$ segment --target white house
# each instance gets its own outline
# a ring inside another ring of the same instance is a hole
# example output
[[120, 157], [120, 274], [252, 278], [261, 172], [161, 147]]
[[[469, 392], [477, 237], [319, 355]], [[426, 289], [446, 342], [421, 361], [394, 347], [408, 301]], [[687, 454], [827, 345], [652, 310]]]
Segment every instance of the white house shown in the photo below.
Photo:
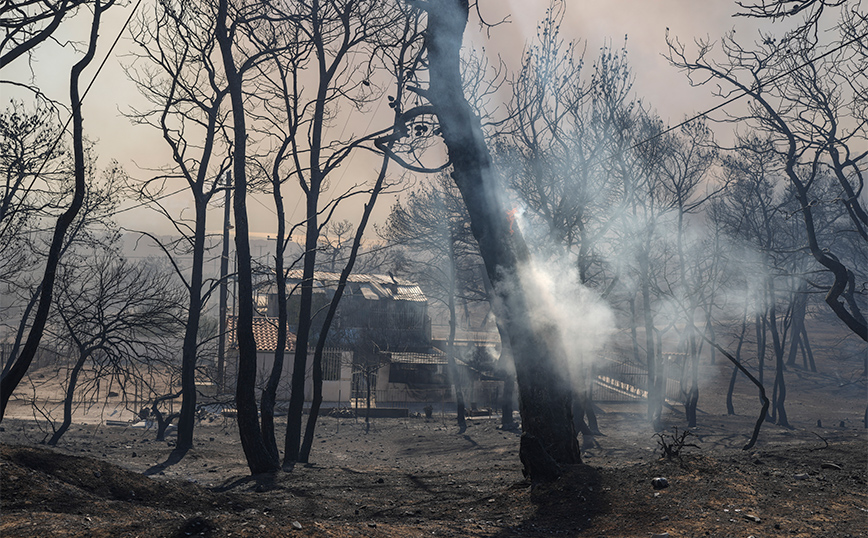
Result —
[[[323, 407], [348, 406], [350, 401], [353, 366], [353, 355], [351, 351], [327, 348], [324, 352], [322, 361], [323, 375]], [[257, 388], [264, 388], [272, 369], [277, 342], [278, 325], [277, 318], [265, 317], [253, 317], [253, 329], [257, 350], [257, 373], [256, 382]], [[295, 335], [288, 332], [286, 348], [284, 352], [284, 363], [277, 393], [277, 401], [288, 401], [291, 393], [291, 382], [295, 349]], [[229, 317], [227, 321], [228, 341], [227, 347], [230, 358], [227, 362], [227, 389], [234, 391], [237, 369], [238, 353], [236, 335], [236, 317]], [[313, 347], [308, 356], [305, 383], [305, 402], [312, 402], [313, 390]]]

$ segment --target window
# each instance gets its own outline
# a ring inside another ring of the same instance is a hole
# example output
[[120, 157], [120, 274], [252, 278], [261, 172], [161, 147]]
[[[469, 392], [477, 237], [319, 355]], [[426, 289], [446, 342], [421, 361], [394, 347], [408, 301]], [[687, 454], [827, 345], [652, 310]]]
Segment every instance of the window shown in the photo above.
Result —
[[341, 374], [341, 363], [342, 351], [335, 349], [327, 349], [323, 351], [322, 365], [323, 373], [323, 381], [339, 381]]

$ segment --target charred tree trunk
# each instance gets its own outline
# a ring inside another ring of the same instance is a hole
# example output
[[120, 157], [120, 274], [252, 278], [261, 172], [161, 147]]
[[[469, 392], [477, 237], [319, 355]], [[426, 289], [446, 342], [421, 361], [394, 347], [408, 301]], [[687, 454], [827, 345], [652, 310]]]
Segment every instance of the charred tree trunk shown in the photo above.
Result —
[[63, 417], [62, 423], [54, 433], [47, 443], [49, 446], [55, 446], [63, 435], [68, 429], [72, 421], [72, 408], [75, 390], [80, 372], [89, 356], [90, 352], [79, 348], [79, 357], [70, 374], [64, 400]]
[[662, 412], [663, 396], [660, 390], [660, 379], [662, 375], [657, 347], [654, 341], [654, 324], [650, 301], [650, 288], [647, 252], [642, 252], [640, 256], [639, 264], [642, 281], [641, 285], [642, 301], [642, 313], [644, 322], [646, 351], [646, 362], [648, 374], [647, 392], [648, 396], [648, 404], [647, 417], [655, 431], [662, 431]]
[[817, 372], [816, 364], [813, 355], [809, 340], [807, 330], [803, 323], [802, 330], [802, 335], [800, 339], [800, 345], [803, 356], [803, 362], [806, 368], [810, 369], [813, 372]]
[[772, 409], [772, 416], [775, 420], [777, 424], [784, 427], [791, 428], [788, 422], [785, 407], [786, 388], [784, 376], [785, 367], [784, 358], [784, 343], [778, 332], [777, 325], [777, 318], [776, 309], [774, 301], [775, 293], [774, 283], [770, 280], [769, 289], [772, 300], [769, 310], [769, 326], [772, 337], [776, 368], [773, 388]]
[[1, 375], [5, 376], [14, 364], [19, 352], [21, 345], [21, 341], [27, 328], [29, 318], [33, 309], [37, 304], [41, 294], [41, 286], [38, 286], [32, 294], [24, 310], [16, 332], [16, 336], [11, 350], [5, 364]]
[[312, 324], [312, 300], [315, 259], [318, 236], [317, 213], [317, 198], [311, 191], [307, 198], [307, 214], [305, 247], [302, 282], [300, 288], [299, 316], [292, 375], [290, 400], [287, 418], [283, 465], [284, 469], [290, 468], [298, 461], [302, 436], [302, 418], [304, 406], [304, 391], [309, 341]]
[[[714, 329], [712, 321], [711, 313], [710, 310], [707, 314], [706, 332], [709, 336], [709, 338], [712, 343], [716, 343], [716, 333]], [[712, 344], [710, 348], [710, 364], [715, 366], [716, 362], [716, 356], [717, 352], [716, 348]]]
[[447, 359], [449, 371], [456, 398], [456, 402], [457, 424], [459, 428], [459, 433], [464, 433], [467, 427], [465, 413], [465, 404], [457, 366], [455, 356], [455, 348], [454, 344], [456, 332], [457, 318], [455, 299], [456, 292], [455, 279], [456, 278], [455, 271], [454, 240], [450, 238], [449, 250], [450, 256], [450, 284], [448, 300], [448, 308], [450, 316], [449, 321], [449, 333], [447, 343]]
[[637, 316], [635, 294], [632, 294], [629, 299], [630, 315], [630, 326], [631, 340], [634, 359], [638, 365], [642, 363], [637, 328], [636, 314]]
[[260, 403], [261, 426], [263, 441], [269, 453], [274, 459], [279, 461], [279, 454], [277, 446], [274, 424], [274, 410], [278, 386], [283, 370], [287, 340], [287, 323], [288, 319], [286, 287], [286, 277], [283, 257], [286, 231], [285, 216], [279, 171], [280, 158], [276, 158], [272, 173], [272, 192], [276, 210], [278, 226], [275, 253], [275, 278], [277, 302], [277, 317], [278, 321], [277, 338], [273, 365], [265, 388], [262, 393]]
[[690, 370], [691, 372], [690, 383], [685, 402], [685, 411], [688, 427], [696, 427], [697, 423], [697, 414], [699, 395], [699, 384], [700, 350], [696, 340], [694, 320], [691, 319], [688, 329], [690, 332], [688, 338], [688, 348], [689, 350], [687, 359], [690, 363]]
[[728, 388], [726, 399], [727, 415], [734, 415], [736, 414], [733, 403], [733, 394], [739, 372], [737, 367], [733, 367], [733, 369], [729, 383]]
[[227, 27], [228, 11], [228, 0], [219, 0], [216, 33], [231, 98], [233, 122], [233, 167], [235, 179], [234, 196], [234, 212], [236, 228], [236, 248], [238, 263], [238, 304], [237, 335], [239, 357], [236, 392], [237, 421], [243, 450], [251, 473], [255, 474], [277, 470], [279, 466], [278, 460], [272, 456], [262, 439], [255, 394], [257, 356], [253, 330], [253, 300], [252, 273], [246, 203], [246, 146], [247, 138], [241, 76], [236, 67], [232, 52], [232, 35]]
[[800, 289], [795, 292], [794, 303], [792, 307], [791, 331], [792, 331], [790, 346], [786, 366], [795, 366], [799, 347], [801, 346], [801, 338], [804, 331], [804, 324], [807, 307], [807, 295], [805, 285], [802, 285]]
[[[726, 399], [727, 415], [736, 415], [734, 408], [733, 401], [733, 393], [739, 370], [737, 366], [734, 365], [733, 370], [728, 389]], [[735, 354], [735, 360], [739, 363], [741, 363], [741, 350], [744, 342], [747, 325], [747, 309], [745, 309], [745, 313], [743, 318], [742, 325]], [[715, 339], [710, 340], [712, 347], [716, 346]]]
[[27, 338], [21, 352], [10, 367], [0, 375], [0, 422], [2, 422], [9, 399], [29, 368], [36, 354], [49, 315], [59, 261], [66, 233], [83, 205], [86, 187], [85, 179], [86, 171], [84, 148], [82, 105], [79, 86], [81, 74], [94, 58], [102, 13], [112, 5], [112, 0], [105, 3], [98, 0], [94, 6], [87, 49], [83, 57], [72, 66], [70, 77], [70, 104], [72, 112], [73, 155], [74, 161], [74, 187], [72, 200], [69, 207], [57, 220], [49, 249], [40, 289], [39, 303]]
[[755, 317], [755, 328], [757, 344], [758, 370], [758, 379], [760, 384], [764, 384], [764, 369], [766, 346], [765, 322], [764, 317], [762, 314], [757, 313]]
[[703, 339], [707, 341], [722, 353], [722, 355], [732, 362], [734, 366], [740, 370], [749, 380], [755, 384], [759, 392], [759, 397], [762, 404], [762, 408], [755, 424], [753, 432], [750, 440], [743, 448], [743, 450], [748, 450], [755, 446], [762, 425], [767, 416], [770, 403], [766, 395], [764, 387], [761, 382], [748, 371], [741, 363], [718, 344], [710, 342], [703, 334]]
[[365, 433], [369, 433], [370, 429], [370, 419], [371, 411], [372, 395], [371, 384], [372, 374], [372, 370], [370, 365], [368, 365], [365, 372], [366, 378], [366, 403], [365, 426]]
[[157, 430], [156, 441], [163, 441], [165, 438], [165, 433], [172, 420], [176, 419], [179, 415], [178, 413], [172, 413], [165, 417], [159, 409], [160, 402], [176, 398], [180, 396], [182, 392], [176, 392], [178, 393], [164, 395], [155, 399], [152, 405], [151, 411], [157, 421]]
[[229, 223], [231, 208], [231, 174], [226, 180], [225, 193], [222, 248], [220, 266], [220, 280], [218, 304], [219, 319], [218, 323], [219, 331], [217, 377], [217, 387], [220, 394], [225, 393], [225, 369], [226, 349], [228, 304], [228, 278], [229, 256]]
[[471, 219], [472, 231], [479, 245], [488, 276], [500, 298], [502, 306], [497, 314], [506, 328], [515, 360], [517, 378], [519, 385], [523, 435], [520, 452], [525, 471], [533, 481], [551, 480], [560, 475], [559, 464], [581, 463], [578, 444], [572, 418], [571, 387], [563, 365], [559, 363], [559, 335], [554, 327], [541, 329], [531, 326], [532, 315], [521, 273], [529, 263], [529, 254], [518, 229], [511, 233], [505, 209], [497, 198], [498, 186], [479, 120], [464, 97], [460, 69], [460, 49], [468, 15], [468, 0], [440, 0], [429, 9], [426, 42], [431, 83], [425, 95], [434, 107], [453, 168], [452, 176], [461, 193]]
[[[178, 421], [178, 433], [177, 448], [182, 450], [192, 448], [197, 398], [195, 379], [198, 344], [198, 331], [201, 320], [202, 304], [203, 265], [204, 259], [206, 212], [206, 203], [198, 199], [195, 204], [196, 212], [193, 247], [193, 258], [189, 291], [188, 315], [182, 349], [181, 384], [182, 400], [180, 413]], [[194, 196], [198, 196], [202, 193], [195, 193]]]
[[308, 463], [310, 458], [316, 424], [322, 400], [322, 359], [328, 335], [346, 286], [349, 277], [354, 267], [361, 246], [361, 242], [372, 211], [381, 192], [386, 175], [389, 159], [385, 157], [368, 202], [364, 207], [362, 218], [356, 230], [349, 257], [345, 266], [341, 273], [335, 293], [329, 305], [317, 342], [313, 359], [313, 396], [310, 410], [298, 459], [299, 462]]

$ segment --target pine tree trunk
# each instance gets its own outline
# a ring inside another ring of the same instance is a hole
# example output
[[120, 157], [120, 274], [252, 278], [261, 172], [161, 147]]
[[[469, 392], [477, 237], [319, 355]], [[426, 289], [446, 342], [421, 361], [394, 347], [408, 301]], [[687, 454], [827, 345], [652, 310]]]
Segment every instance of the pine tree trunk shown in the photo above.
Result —
[[262, 438], [255, 394], [257, 351], [253, 331], [253, 297], [252, 274], [246, 201], [247, 188], [246, 171], [246, 146], [247, 138], [242, 90], [242, 78], [235, 65], [232, 50], [232, 37], [227, 27], [228, 9], [228, 0], [219, 0], [216, 32], [232, 104], [234, 151], [233, 168], [235, 181], [233, 206], [236, 226], [236, 248], [238, 263], [238, 302], [237, 337], [239, 357], [236, 390], [237, 421], [243, 450], [251, 473], [256, 474], [274, 471], [279, 468], [278, 461], [269, 451]]
[[79, 349], [79, 357], [70, 374], [67, 388], [64, 400], [63, 417], [61, 425], [53, 434], [47, 443], [49, 446], [55, 446], [63, 435], [68, 429], [72, 421], [72, 407], [75, 390], [80, 372], [86, 361], [89, 355], [87, 351]]
[[452, 176], [461, 193], [470, 216], [472, 231], [479, 245], [488, 276], [500, 298], [501, 307], [497, 313], [507, 331], [515, 362], [520, 394], [520, 409], [523, 433], [520, 452], [525, 471], [533, 481], [548, 481], [560, 476], [559, 464], [572, 464], [581, 462], [572, 416], [572, 391], [566, 371], [559, 363], [558, 335], [555, 327], [540, 329], [531, 326], [532, 315], [521, 274], [529, 262], [529, 254], [518, 229], [511, 233], [505, 209], [495, 195], [498, 186], [479, 120], [464, 97], [460, 69], [460, 50], [468, 13], [467, 0], [440, 0], [429, 9], [426, 39], [431, 83], [426, 96], [434, 107], [454, 171]]
[[70, 82], [70, 102], [72, 113], [73, 154], [74, 162], [74, 187], [72, 200], [69, 206], [57, 220], [52, 238], [40, 287], [39, 303], [24, 347], [11, 366], [0, 375], [0, 422], [2, 422], [8, 402], [15, 389], [27, 372], [38, 349], [50, 311], [56, 275], [66, 233], [83, 205], [86, 187], [86, 165], [85, 161], [82, 107], [79, 85], [81, 74], [93, 59], [95, 55], [101, 16], [106, 7], [98, 1], [94, 7], [88, 44], [85, 54], [71, 69]]

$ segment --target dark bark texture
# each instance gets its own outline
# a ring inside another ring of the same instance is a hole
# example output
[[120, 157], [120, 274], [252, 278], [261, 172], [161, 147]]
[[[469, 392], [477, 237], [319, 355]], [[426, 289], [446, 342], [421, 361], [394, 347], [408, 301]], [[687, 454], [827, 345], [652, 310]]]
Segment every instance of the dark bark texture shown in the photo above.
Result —
[[271, 454], [262, 439], [255, 392], [257, 354], [253, 331], [253, 300], [252, 273], [246, 203], [247, 186], [246, 173], [246, 139], [244, 106], [241, 83], [241, 75], [236, 67], [232, 52], [232, 37], [227, 28], [228, 0], [220, 0], [217, 21], [217, 37], [229, 88], [232, 105], [234, 144], [234, 155], [233, 166], [235, 181], [233, 206], [236, 226], [236, 249], [238, 261], [238, 306], [237, 337], [239, 354], [236, 395], [237, 419], [242, 446], [251, 474], [257, 474], [279, 469], [278, 459]]
[[469, 9], [467, 0], [439, 0], [429, 8], [426, 40], [431, 84], [426, 96], [434, 107], [453, 168], [453, 178], [461, 193], [470, 215], [472, 231], [479, 245], [489, 279], [500, 298], [498, 316], [504, 322], [514, 357], [519, 388], [523, 435], [521, 457], [526, 472], [533, 481], [548, 481], [560, 475], [558, 464], [573, 464], [582, 462], [572, 418], [571, 389], [566, 371], [559, 364], [559, 336], [555, 327], [536, 327], [520, 273], [530, 261], [528, 251], [518, 230], [511, 230], [506, 212], [497, 195], [498, 185], [480, 123], [463, 94], [459, 54]]
[[74, 162], [74, 189], [72, 201], [66, 211], [58, 218], [49, 250], [40, 290], [39, 302], [28, 337], [22, 350], [11, 367], [0, 376], [0, 423], [3, 418], [7, 404], [13, 392], [28, 370], [38, 349], [49, 314], [60, 257], [66, 233], [83, 205], [86, 187], [82, 105], [79, 86], [81, 74], [95, 56], [99, 27], [102, 13], [112, 5], [111, 1], [107, 3], [97, 2], [94, 7], [87, 50], [84, 55], [72, 68], [70, 78], [70, 101], [72, 113], [73, 152]]

